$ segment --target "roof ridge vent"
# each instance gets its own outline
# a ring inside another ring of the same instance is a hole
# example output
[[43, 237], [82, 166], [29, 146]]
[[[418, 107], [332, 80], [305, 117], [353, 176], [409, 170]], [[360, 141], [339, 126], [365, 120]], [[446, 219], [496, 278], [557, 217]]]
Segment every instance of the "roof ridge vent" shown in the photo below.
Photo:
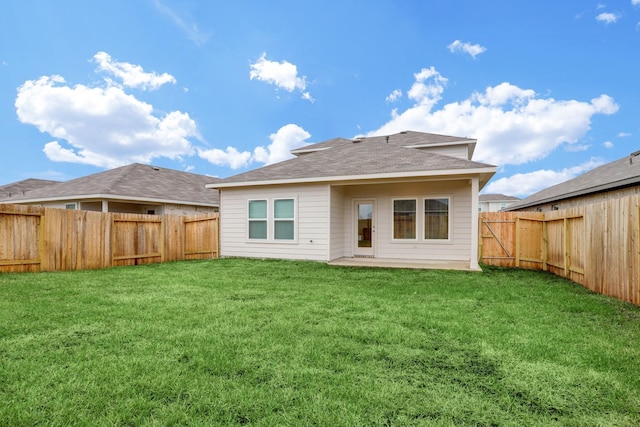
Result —
[[362, 142], [365, 138], [364, 136], [359, 136], [355, 137], [352, 141], [352, 143], [358, 143]]
[[629, 155], [629, 160], [630, 164], [633, 164], [640, 163], [640, 150], [633, 152]]

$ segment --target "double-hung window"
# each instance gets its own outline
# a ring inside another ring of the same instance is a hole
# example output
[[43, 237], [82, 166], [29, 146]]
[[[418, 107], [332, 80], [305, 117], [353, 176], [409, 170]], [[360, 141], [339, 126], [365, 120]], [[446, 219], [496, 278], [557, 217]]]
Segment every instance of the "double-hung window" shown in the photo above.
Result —
[[267, 240], [268, 220], [267, 214], [268, 212], [267, 200], [249, 200], [248, 205], [248, 239], [256, 239]]
[[449, 198], [428, 198], [424, 200], [424, 238], [427, 240], [449, 240]]
[[274, 238], [276, 240], [294, 240], [295, 236], [295, 212], [294, 199], [274, 199]]
[[393, 239], [402, 240], [412, 240], [416, 239], [417, 219], [417, 199], [395, 199], [393, 202]]
[[285, 199], [261, 199], [248, 201], [248, 240], [273, 241], [279, 241], [290, 242], [296, 240], [295, 224], [296, 218], [295, 199], [291, 198]]

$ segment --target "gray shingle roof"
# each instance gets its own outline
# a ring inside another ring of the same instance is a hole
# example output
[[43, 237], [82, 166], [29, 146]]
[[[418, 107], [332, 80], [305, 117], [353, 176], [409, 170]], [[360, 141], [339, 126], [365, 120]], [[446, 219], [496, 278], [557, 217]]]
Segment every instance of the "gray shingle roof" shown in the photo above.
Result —
[[[396, 134], [380, 136], [366, 137], [361, 138], [363, 142], [366, 141], [384, 142], [392, 146], [401, 146], [405, 147], [418, 145], [423, 146], [445, 144], [458, 142], [462, 143], [469, 144], [475, 147], [476, 140], [468, 138], [436, 134], [411, 131], [404, 131]], [[354, 140], [342, 138], [335, 138], [330, 140], [303, 147], [292, 151], [294, 154], [310, 150], [323, 149], [343, 145], [348, 142], [352, 142]]]
[[545, 189], [533, 194], [519, 202], [509, 206], [506, 210], [513, 210], [548, 203], [559, 201], [564, 199], [607, 191], [632, 185], [640, 185], [640, 152], [636, 152], [628, 156], [601, 166], [572, 179]]
[[483, 194], [479, 195], [479, 201], [482, 202], [492, 202], [513, 201], [518, 201], [521, 199], [520, 198], [512, 196], [510, 196], [502, 194]]
[[0, 200], [7, 197], [14, 197], [20, 195], [22, 195], [27, 192], [47, 186], [53, 184], [57, 184], [61, 181], [46, 180], [30, 178], [1, 186], [0, 187]]
[[220, 184], [242, 183], [287, 180], [287, 181], [315, 179], [319, 181], [324, 178], [351, 177], [379, 174], [413, 173], [425, 175], [439, 171], [472, 170], [494, 168], [494, 166], [450, 156], [441, 155], [422, 150], [407, 148], [400, 144], [386, 143], [385, 137], [366, 138], [360, 142], [338, 138], [312, 146], [329, 149], [310, 152], [295, 158], [236, 175], [219, 181]]
[[207, 176], [136, 163], [64, 182], [55, 183], [11, 197], [0, 197], [0, 201], [7, 202], [15, 201], [93, 197], [138, 199], [147, 201], [170, 202], [182, 204], [219, 205], [219, 192], [206, 189], [205, 185], [220, 180]]

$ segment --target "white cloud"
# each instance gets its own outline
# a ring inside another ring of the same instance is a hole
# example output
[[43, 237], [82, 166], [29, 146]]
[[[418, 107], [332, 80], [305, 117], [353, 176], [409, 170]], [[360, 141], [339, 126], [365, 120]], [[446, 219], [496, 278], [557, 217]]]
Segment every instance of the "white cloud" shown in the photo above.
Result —
[[306, 90], [307, 85], [306, 76], [298, 76], [297, 66], [287, 61], [278, 62], [272, 61], [266, 59], [266, 53], [263, 53], [255, 63], [251, 64], [250, 79], [254, 79], [266, 82], [289, 92], [300, 91], [303, 98], [313, 102], [311, 95]]
[[122, 80], [124, 87], [139, 88], [145, 90], [154, 90], [165, 84], [170, 83], [175, 84], [176, 80], [172, 75], [165, 73], [159, 75], [155, 72], [149, 73], [145, 72], [141, 66], [123, 62], [119, 62], [112, 60], [111, 56], [104, 52], [99, 52], [93, 56], [93, 60], [99, 65], [99, 70], [107, 72]]
[[210, 35], [200, 30], [191, 17], [188, 16], [183, 13], [182, 15], [175, 10], [165, 5], [159, 0], [155, 0], [156, 9], [170, 18], [173, 23], [184, 32], [188, 39], [189, 39], [197, 45], [201, 46], [207, 42]]
[[246, 167], [255, 162], [264, 165], [276, 163], [293, 157], [290, 151], [297, 148], [308, 145], [305, 141], [310, 137], [309, 133], [299, 126], [294, 124], [287, 124], [279, 129], [276, 133], [270, 135], [269, 138], [272, 142], [267, 147], [259, 146], [254, 149], [253, 153], [246, 151], [239, 152], [235, 147], [227, 147], [225, 151], [218, 149], [202, 150], [198, 149], [198, 155], [213, 164], [220, 166], [228, 166], [234, 169]]
[[613, 13], [608, 12], [604, 12], [597, 15], [596, 18], [597, 21], [602, 22], [606, 24], [609, 24], [617, 22], [620, 17], [620, 15]]
[[591, 158], [589, 161], [577, 166], [563, 169], [559, 171], [547, 170], [542, 170], [526, 173], [522, 173], [492, 181], [486, 186], [483, 192], [488, 193], [496, 193], [522, 197], [526, 197], [541, 190], [573, 178], [605, 163], [600, 159]]
[[228, 166], [233, 170], [248, 166], [251, 161], [251, 153], [247, 151], [240, 152], [235, 148], [230, 146], [225, 149], [227, 150], [214, 149], [206, 150], [198, 149], [198, 155], [211, 163], [220, 166]]
[[64, 140], [68, 145], [64, 146], [58, 141], [48, 142], [43, 149], [50, 160], [89, 164], [109, 168], [133, 162], [147, 163], [158, 156], [176, 159], [194, 152], [188, 137], [198, 137], [196, 125], [186, 112], [174, 111], [160, 117], [154, 116], [152, 106], [125, 92], [118, 86], [92, 87], [81, 85], [71, 86], [66, 83], [63, 77], [55, 75], [27, 81], [19, 87], [15, 103], [18, 118], [22, 123], [34, 125], [41, 131], [59, 140]]
[[591, 146], [592, 145], [584, 144], [570, 144], [565, 146], [565, 151], [570, 152], [574, 152], [587, 151]]
[[402, 91], [398, 89], [395, 89], [393, 92], [386, 97], [386, 101], [389, 102], [394, 102], [398, 100], [398, 99], [402, 97]]
[[309, 145], [306, 141], [311, 135], [302, 128], [294, 124], [289, 124], [282, 127], [274, 134], [269, 137], [272, 143], [265, 148], [261, 146], [254, 149], [254, 160], [259, 163], [268, 164], [276, 163], [293, 157], [290, 151], [294, 149]]
[[609, 141], [605, 141], [603, 144], [604, 147], [608, 149], [610, 149], [614, 147], [614, 146], [613, 142]]
[[592, 116], [596, 114], [614, 114], [619, 108], [609, 95], [602, 95], [588, 102], [573, 100], [556, 100], [552, 98], [539, 98], [534, 90], [520, 88], [507, 82], [488, 88], [483, 92], [471, 94], [466, 100], [448, 103], [436, 111], [435, 106], [441, 99], [447, 80], [432, 67], [415, 75], [416, 80], [409, 93], [415, 104], [404, 111], [393, 110], [389, 121], [378, 129], [368, 133], [368, 135], [384, 135], [410, 130], [462, 136], [479, 139], [473, 160], [499, 165], [520, 164], [544, 158], [561, 145], [578, 143], [589, 130]]
[[[628, 137], [632, 135], [633, 134], [625, 132], [621, 132], [616, 136], [621, 137]], [[639, 1], [640, 1], [640, 0], [637, 0]]]
[[468, 54], [475, 59], [477, 55], [484, 53], [488, 49], [478, 44], [473, 44], [465, 42], [461, 42], [460, 40], [456, 40], [448, 46], [449, 51], [453, 53], [459, 52]]
[[640, 5], [640, 0], [631, 0], [631, 4], [635, 6], [636, 6]]
[[[416, 104], [426, 108], [431, 109], [440, 99], [448, 80], [439, 74], [433, 66], [428, 69], [423, 68], [419, 73], [414, 74], [415, 81], [407, 93], [408, 98], [416, 101]], [[431, 79], [432, 83], [426, 83]]]

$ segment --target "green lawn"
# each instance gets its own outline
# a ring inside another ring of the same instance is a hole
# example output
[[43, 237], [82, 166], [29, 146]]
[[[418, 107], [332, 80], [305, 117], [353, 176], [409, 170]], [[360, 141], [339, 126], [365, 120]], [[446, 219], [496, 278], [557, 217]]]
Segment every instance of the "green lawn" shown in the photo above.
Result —
[[640, 426], [640, 308], [586, 291], [577, 285], [546, 273], [485, 267], [485, 273], [352, 268], [306, 262], [223, 259], [77, 272], [0, 275], [0, 425], [259, 425], [380, 426], [395, 425], [552, 426]]

